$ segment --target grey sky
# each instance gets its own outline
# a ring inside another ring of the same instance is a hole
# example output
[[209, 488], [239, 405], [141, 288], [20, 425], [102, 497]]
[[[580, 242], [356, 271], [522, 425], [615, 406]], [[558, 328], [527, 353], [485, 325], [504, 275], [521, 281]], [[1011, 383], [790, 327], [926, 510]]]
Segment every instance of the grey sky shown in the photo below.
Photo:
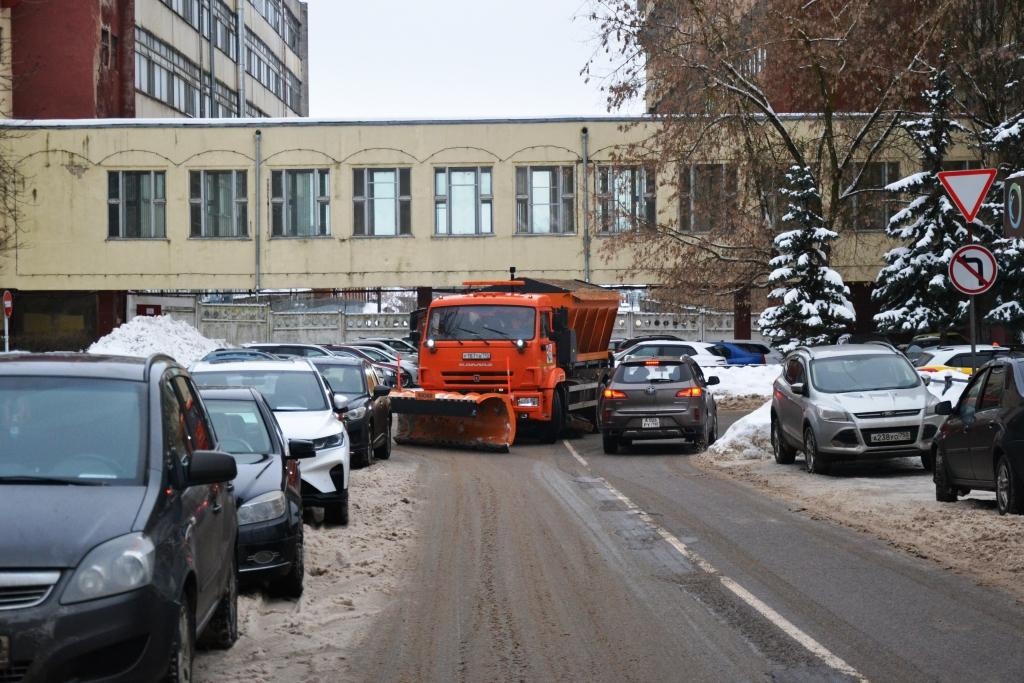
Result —
[[587, 17], [590, 0], [381, 0], [366, 2], [351, 0], [309, 0], [310, 115], [314, 117], [385, 118], [513, 117], [543, 115], [593, 115], [606, 113], [605, 98], [597, 82], [585, 83], [578, 72], [598, 47], [596, 26]]

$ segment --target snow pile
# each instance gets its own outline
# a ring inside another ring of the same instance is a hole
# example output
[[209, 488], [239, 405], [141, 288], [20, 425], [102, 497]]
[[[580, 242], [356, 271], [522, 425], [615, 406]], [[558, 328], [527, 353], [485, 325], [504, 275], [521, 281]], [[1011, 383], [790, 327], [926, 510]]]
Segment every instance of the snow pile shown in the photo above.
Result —
[[726, 432], [707, 450], [715, 460], [754, 460], [772, 458], [772, 451], [770, 437], [771, 416], [770, 418], [771, 401], [767, 401], [760, 407], [732, 424]]
[[225, 340], [212, 340], [203, 336], [192, 326], [185, 322], [173, 319], [169, 316], [138, 316], [117, 328], [90, 346], [87, 351], [94, 354], [103, 354], [146, 357], [155, 353], [163, 353], [169, 355], [183, 365], [188, 366], [213, 350], [226, 345]]
[[704, 368], [705, 377], [715, 376], [719, 378], [720, 383], [708, 388], [716, 398], [729, 396], [742, 397], [754, 396], [767, 398], [771, 397], [773, 384], [781, 373], [781, 365], [758, 365]]

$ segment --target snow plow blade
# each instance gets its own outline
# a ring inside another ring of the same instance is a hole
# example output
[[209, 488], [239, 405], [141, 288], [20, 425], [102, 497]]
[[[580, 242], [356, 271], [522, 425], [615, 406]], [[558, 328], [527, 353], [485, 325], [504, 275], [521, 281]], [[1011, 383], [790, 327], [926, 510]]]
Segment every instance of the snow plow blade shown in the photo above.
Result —
[[515, 415], [510, 398], [502, 394], [465, 394], [423, 391], [393, 391], [390, 395], [392, 412], [398, 415], [395, 439], [396, 443], [439, 446], [507, 452], [515, 438], [516, 426]]

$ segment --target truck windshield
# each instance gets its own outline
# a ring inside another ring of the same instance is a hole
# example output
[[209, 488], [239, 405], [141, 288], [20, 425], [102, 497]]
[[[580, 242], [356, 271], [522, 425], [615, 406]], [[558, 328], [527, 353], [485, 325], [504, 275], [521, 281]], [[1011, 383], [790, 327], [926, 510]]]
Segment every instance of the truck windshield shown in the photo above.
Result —
[[529, 307], [496, 305], [441, 306], [431, 311], [428, 326], [428, 337], [437, 340], [471, 340], [475, 339], [496, 340], [532, 340], [535, 335], [535, 310]]

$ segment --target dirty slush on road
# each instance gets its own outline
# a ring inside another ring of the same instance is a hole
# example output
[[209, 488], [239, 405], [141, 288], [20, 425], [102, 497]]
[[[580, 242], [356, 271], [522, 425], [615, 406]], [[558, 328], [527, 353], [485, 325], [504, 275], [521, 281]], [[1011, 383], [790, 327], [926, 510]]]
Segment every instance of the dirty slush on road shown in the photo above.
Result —
[[201, 653], [196, 660], [196, 680], [202, 682], [270, 683], [279, 681], [332, 682], [342, 679], [349, 655], [373, 620], [386, 606], [399, 585], [406, 557], [416, 534], [416, 510], [421, 507], [415, 497], [418, 462], [397, 458], [367, 469], [352, 471], [351, 492], [352, 520], [346, 528], [307, 523], [305, 527], [306, 574], [304, 595], [299, 601], [271, 598], [256, 590], [239, 597], [239, 640], [229, 652], [212, 651]]

